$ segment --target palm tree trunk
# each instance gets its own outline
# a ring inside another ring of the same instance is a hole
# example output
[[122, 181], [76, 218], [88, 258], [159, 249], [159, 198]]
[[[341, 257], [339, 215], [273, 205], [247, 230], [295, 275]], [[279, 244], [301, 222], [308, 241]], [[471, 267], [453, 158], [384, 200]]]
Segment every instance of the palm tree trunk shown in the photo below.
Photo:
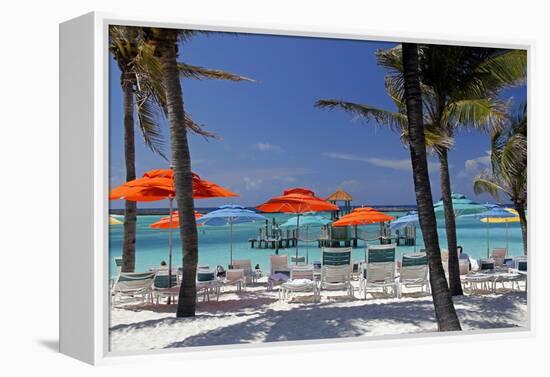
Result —
[[[124, 142], [125, 156], [126, 182], [136, 179], [135, 164], [134, 116], [133, 93], [133, 80], [126, 74], [122, 72], [121, 76], [124, 98]], [[133, 272], [135, 269], [135, 257], [137, 206], [135, 201], [125, 201], [123, 246], [121, 272]]]
[[441, 148], [438, 151], [438, 155], [440, 163], [440, 180], [442, 198], [444, 209], [447, 243], [449, 252], [448, 257], [449, 288], [452, 296], [463, 295], [462, 287], [460, 277], [459, 264], [459, 260], [457, 252], [457, 242], [455, 216], [453, 207], [450, 177], [449, 170], [447, 148]]
[[170, 130], [171, 150], [171, 155], [174, 172], [176, 199], [180, 222], [180, 236], [182, 240], [183, 268], [182, 281], [178, 300], [177, 317], [190, 317], [195, 316], [196, 298], [196, 274], [198, 259], [198, 239], [194, 211], [192, 174], [191, 169], [191, 160], [185, 124], [185, 116], [182, 91], [177, 64], [177, 30], [167, 29], [157, 29], [155, 33], [155, 40], [162, 65], [162, 78], [164, 87], [166, 91], [168, 121]]
[[527, 220], [525, 210], [525, 206], [524, 204], [519, 202], [515, 202], [515, 208], [518, 213], [520, 220], [521, 229], [523, 242], [524, 252], [525, 255], [527, 255], [528, 251], [527, 245], [528, 241], [527, 230]]
[[422, 231], [430, 268], [430, 283], [437, 322], [439, 331], [446, 331], [461, 330], [460, 325], [447, 284], [442, 264], [437, 232], [436, 220], [433, 208], [433, 202], [428, 171], [422, 113], [422, 99], [419, 78], [417, 44], [403, 43], [403, 60], [405, 87], [405, 95], [407, 111], [410, 149], [416, 197], [418, 209], [420, 226]]

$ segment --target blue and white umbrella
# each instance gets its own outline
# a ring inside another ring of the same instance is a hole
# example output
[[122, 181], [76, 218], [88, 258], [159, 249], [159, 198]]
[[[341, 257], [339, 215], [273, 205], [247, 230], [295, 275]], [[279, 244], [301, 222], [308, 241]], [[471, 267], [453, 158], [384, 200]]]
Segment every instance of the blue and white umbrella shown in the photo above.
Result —
[[[324, 226], [329, 224], [333, 221], [319, 215], [303, 215], [298, 218], [298, 216], [288, 219], [285, 223], [281, 224], [281, 227], [286, 228], [297, 228], [302, 226], [306, 228], [306, 240], [300, 240], [306, 242], [306, 263], [309, 263], [309, 251], [308, 242], [311, 242], [308, 238], [309, 234], [309, 226]], [[296, 264], [298, 260], [298, 254], [296, 254]], [[297, 235], [299, 234], [297, 231]]]
[[392, 230], [400, 229], [408, 225], [415, 224], [419, 223], [419, 220], [417, 211], [410, 211], [405, 215], [396, 219], [391, 222], [389, 227], [391, 231]]
[[221, 226], [230, 225], [230, 264], [232, 264], [233, 248], [233, 225], [236, 224], [246, 223], [263, 220], [267, 220], [267, 218], [251, 210], [239, 205], [224, 205], [215, 210], [210, 212], [197, 220], [197, 223], [212, 226]]

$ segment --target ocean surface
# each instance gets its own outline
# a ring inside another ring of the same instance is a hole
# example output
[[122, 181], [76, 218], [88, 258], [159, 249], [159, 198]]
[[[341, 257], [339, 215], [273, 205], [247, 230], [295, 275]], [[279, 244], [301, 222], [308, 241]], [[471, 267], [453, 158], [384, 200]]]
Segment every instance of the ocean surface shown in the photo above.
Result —
[[[137, 222], [136, 261], [136, 271], [145, 271], [151, 267], [157, 267], [163, 259], [168, 262], [168, 248], [169, 230], [154, 229], [149, 226], [166, 215], [139, 215]], [[229, 226], [205, 226], [198, 227], [199, 237], [199, 264], [206, 264], [211, 266], [222, 265], [226, 269], [230, 259]], [[253, 267], [257, 264], [265, 271], [269, 270], [269, 255], [276, 253], [273, 249], [252, 249], [248, 240], [257, 237], [259, 228], [264, 226], [264, 222], [233, 225], [233, 259], [250, 259]], [[475, 219], [463, 219], [457, 217], [457, 230], [458, 244], [473, 258], [485, 257], [487, 253], [487, 225]], [[113, 258], [122, 255], [123, 225], [109, 225], [110, 269], [112, 278], [117, 273]], [[521, 234], [519, 223], [509, 223], [508, 228], [508, 254], [514, 256], [523, 254]], [[489, 224], [489, 248], [506, 247], [506, 224]], [[299, 242], [299, 254], [304, 256], [308, 253], [310, 262], [320, 260], [320, 250], [317, 246], [317, 242]], [[181, 243], [179, 237], [179, 229], [174, 229], [173, 261], [175, 267], [182, 265]], [[416, 251], [424, 246], [419, 226], [417, 226], [417, 246], [398, 246], [396, 259], [403, 253]], [[443, 219], [438, 219], [438, 231], [441, 248], [447, 248], [447, 244]], [[353, 259], [364, 260], [364, 241], [359, 241], [358, 247], [353, 249]], [[285, 214], [263, 214], [270, 219], [274, 218], [279, 224], [294, 216]], [[358, 227], [360, 231], [375, 235], [379, 228], [379, 224]], [[291, 247], [286, 249], [280, 249], [279, 254], [295, 255], [297, 248]], [[309, 228], [308, 239], [313, 239], [320, 232], [320, 228]], [[384, 212], [397, 217], [402, 216], [407, 212]], [[301, 230], [300, 236], [305, 237], [305, 231]], [[367, 242], [377, 244], [377, 240]]]

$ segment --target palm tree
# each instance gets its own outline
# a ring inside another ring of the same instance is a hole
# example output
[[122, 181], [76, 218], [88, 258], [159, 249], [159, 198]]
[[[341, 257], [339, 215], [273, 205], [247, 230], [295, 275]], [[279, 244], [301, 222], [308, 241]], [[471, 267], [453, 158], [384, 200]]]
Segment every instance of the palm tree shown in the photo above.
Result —
[[510, 118], [508, 126], [503, 130], [499, 130], [493, 133], [492, 138], [491, 158], [492, 170], [485, 170], [474, 179], [474, 190], [477, 195], [484, 192], [490, 193], [498, 201], [500, 192], [505, 193], [513, 203], [518, 213], [520, 220], [524, 250], [524, 254], [527, 255], [527, 220], [526, 216], [527, 194], [527, 107], [524, 103]]
[[430, 267], [430, 282], [433, 300], [439, 331], [454, 331], [461, 330], [461, 328], [447, 284], [441, 260], [435, 215], [433, 207], [433, 202], [427, 162], [423, 118], [422, 94], [420, 84], [418, 57], [418, 49], [416, 44], [404, 43], [403, 48], [402, 61], [403, 67], [404, 93], [407, 115], [410, 150], [415, 190], [420, 223]]
[[[525, 55], [520, 51], [501, 51], [465, 47], [420, 45], [420, 66], [423, 103], [426, 112], [424, 116], [426, 143], [438, 156], [440, 163], [441, 192], [444, 205], [446, 231], [449, 250], [457, 250], [455, 215], [451, 197], [452, 193], [448, 161], [448, 151], [453, 144], [454, 130], [459, 127], [486, 130], [499, 127], [505, 116], [505, 104], [498, 98], [497, 93], [502, 87], [520, 82], [525, 73]], [[378, 63], [391, 71], [385, 79], [386, 90], [398, 109], [394, 112], [376, 108], [372, 106], [334, 100], [322, 100], [317, 102], [317, 107], [340, 108], [351, 112], [368, 121], [373, 120], [401, 133], [402, 140], [406, 143], [407, 137], [406, 116], [403, 103], [403, 73], [401, 45], [391, 49], [377, 52]], [[449, 253], [449, 283], [452, 295], [462, 295], [457, 253]]]
[[[121, 72], [121, 84], [124, 96], [124, 137], [126, 182], [136, 178], [135, 160], [134, 113], [137, 113], [137, 123], [146, 145], [155, 153], [166, 159], [163, 150], [163, 141], [161, 136], [159, 118], [166, 113], [166, 96], [162, 84], [160, 63], [159, 58], [155, 56], [153, 47], [145, 43], [145, 37], [143, 28], [126, 26], [110, 26], [109, 31], [109, 49]], [[126, 200], [125, 205], [123, 250], [123, 262], [122, 271], [130, 272], [135, 270], [136, 216], [136, 202]], [[251, 79], [220, 70], [210, 69], [179, 62], [178, 67], [179, 73], [183, 78], [201, 79], [205, 78], [212, 79], [236, 81], [252, 81]], [[196, 123], [186, 114], [185, 122], [189, 130], [206, 138], [216, 137]]]

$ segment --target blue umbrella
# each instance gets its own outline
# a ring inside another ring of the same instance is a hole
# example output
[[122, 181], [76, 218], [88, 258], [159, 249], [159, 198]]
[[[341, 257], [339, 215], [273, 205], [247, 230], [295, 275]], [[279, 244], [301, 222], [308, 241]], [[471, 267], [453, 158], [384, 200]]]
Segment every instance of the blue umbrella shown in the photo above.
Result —
[[[471, 218], [478, 219], [482, 222], [484, 219], [495, 218], [501, 218], [503, 219], [508, 218], [512, 219], [517, 217], [517, 215], [499, 206], [493, 205], [488, 210], [479, 213], [461, 216], [460, 218]], [[486, 222], [487, 240], [487, 255], [489, 258], [489, 221], [485, 221]]]
[[238, 224], [252, 222], [262, 220], [267, 220], [267, 218], [251, 210], [239, 205], [224, 205], [196, 220], [198, 223], [211, 226], [221, 226], [230, 225], [230, 264], [232, 264], [233, 240], [233, 225]]
[[[310, 262], [309, 261], [309, 248], [307, 242], [309, 242], [308, 238], [309, 230], [309, 226], [322, 226], [330, 224], [332, 221], [328, 219], [318, 215], [304, 215], [306, 216], [295, 217], [288, 219], [285, 223], [281, 224], [281, 227], [292, 228], [297, 228], [300, 226], [306, 226], [306, 263]], [[298, 255], [296, 255], [296, 264], [298, 260]]]
[[[473, 214], [485, 211], [488, 208], [467, 198], [465, 195], [457, 193], [452, 193], [451, 198], [453, 206], [453, 209], [455, 213], [455, 218], [462, 215]], [[441, 200], [434, 205], [434, 211], [436, 214], [443, 214], [444, 210], [443, 201]]]
[[400, 229], [406, 226], [411, 224], [415, 224], [419, 222], [418, 214], [417, 211], [410, 211], [405, 215], [401, 217], [398, 218], [390, 223], [390, 228], [391, 230]]

